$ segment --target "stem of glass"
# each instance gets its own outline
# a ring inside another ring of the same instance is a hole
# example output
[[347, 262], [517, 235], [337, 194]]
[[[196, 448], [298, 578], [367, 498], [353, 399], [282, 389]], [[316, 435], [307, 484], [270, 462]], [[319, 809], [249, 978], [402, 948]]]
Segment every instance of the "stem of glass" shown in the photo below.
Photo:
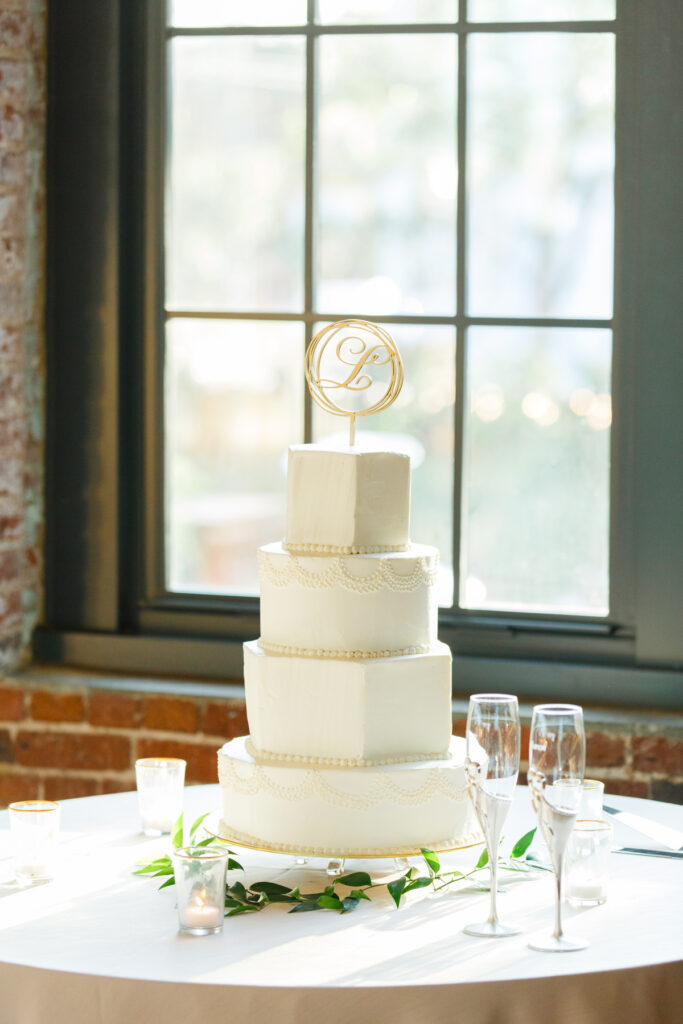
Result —
[[561, 911], [562, 887], [563, 864], [564, 858], [564, 854], [559, 854], [557, 858], [556, 884], [555, 899], [555, 922], [554, 937], [559, 940], [562, 936]]
[[488, 842], [487, 847], [489, 855], [490, 871], [490, 903], [489, 920], [491, 924], [498, 924], [496, 903], [497, 887], [498, 860], [497, 855], [497, 847], [494, 851]]

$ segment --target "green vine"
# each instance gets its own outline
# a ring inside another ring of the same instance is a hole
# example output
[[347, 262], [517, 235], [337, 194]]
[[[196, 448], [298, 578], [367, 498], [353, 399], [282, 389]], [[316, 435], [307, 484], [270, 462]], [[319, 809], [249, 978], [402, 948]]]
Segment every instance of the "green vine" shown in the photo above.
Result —
[[[315, 911], [323, 909], [346, 913], [356, 908], [361, 901], [371, 901], [369, 890], [383, 888], [385, 883], [375, 884], [367, 872], [359, 871], [340, 876], [319, 892], [302, 893], [298, 888], [291, 888], [272, 882], [256, 882], [247, 887], [241, 882], [226, 882], [225, 908], [227, 917], [262, 910], [272, 904], [291, 904], [290, 913]], [[438, 856], [431, 850], [421, 849], [424, 866], [411, 866], [405, 874], [386, 884], [388, 890], [398, 909], [403, 896], [413, 890], [430, 887], [435, 891], [440, 891], [456, 883], [470, 880], [484, 889], [489, 888], [476, 877], [488, 864], [488, 853], [485, 848], [474, 867], [467, 871], [442, 871]], [[509, 857], [499, 857], [499, 866], [505, 870], [523, 873], [539, 870], [550, 870], [537, 862], [528, 851], [536, 832], [535, 827], [519, 839], [513, 846]], [[188, 843], [184, 843], [183, 816], [175, 823], [171, 838], [173, 849], [186, 845], [201, 847], [221, 843], [213, 837], [197, 840], [196, 835], [200, 826], [208, 815], [204, 814], [191, 825]], [[166, 854], [135, 870], [134, 874], [147, 874], [153, 877], [168, 876], [159, 889], [174, 885], [172, 856]], [[228, 871], [244, 869], [229, 850]]]

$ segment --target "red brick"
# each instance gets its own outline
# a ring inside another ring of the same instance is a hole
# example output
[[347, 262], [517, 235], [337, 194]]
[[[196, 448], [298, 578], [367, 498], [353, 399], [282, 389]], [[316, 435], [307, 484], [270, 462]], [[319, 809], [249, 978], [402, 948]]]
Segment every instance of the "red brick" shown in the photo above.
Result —
[[131, 767], [130, 741], [127, 737], [109, 734], [53, 733], [26, 729], [18, 733], [16, 743], [16, 759], [19, 764], [35, 767], [52, 767], [64, 769], [87, 770], [124, 770]]
[[94, 795], [98, 792], [98, 783], [95, 779], [67, 776], [57, 776], [44, 778], [44, 793], [45, 799], [56, 801]]
[[111, 778], [102, 780], [101, 787], [101, 792], [105, 794], [134, 791], [136, 788], [135, 778], [131, 776], [130, 778]]
[[119, 728], [139, 728], [142, 718], [142, 701], [137, 697], [126, 694], [91, 693], [88, 704], [88, 720], [92, 725]]
[[530, 740], [531, 730], [529, 725], [522, 724], [521, 728], [520, 751], [522, 760], [528, 760]]
[[624, 737], [602, 732], [592, 732], [587, 734], [586, 745], [586, 765], [592, 767], [608, 767], [619, 766], [625, 764], [626, 748], [626, 742]]
[[633, 741], [633, 766], [635, 770], [666, 774], [670, 776], [683, 776], [683, 741], [670, 739], [663, 736], [649, 736], [647, 737], [635, 737]]
[[12, 763], [15, 759], [15, 754], [14, 745], [10, 733], [7, 729], [0, 729], [0, 762], [5, 762]]
[[22, 690], [15, 687], [0, 687], [0, 720], [7, 721], [20, 721], [24, 716], [24, 694]]
[[63, 722], [75, 722], [82, 721], [84, 716], [84, 703], [81, 694], [56, 692], [57, 691], [37, 691], [32, 694], [30, 705], [31, 718], [38, 721]]
[[11, 549], [0, 553], [0, 580], [9, 580], [13, 579], [18, 575], [19, 569], [19, 559], [17, 550]]
[[248, 734], [249, 730], [244, 702], [209, 702], [204, 708], [201, 721], [202, 731], [206, 734], [228, 739]]
[[190, 700], [168, 697], [155, 697], [146, 699], [145, 703], [144, 718], [145, 725], [148, 729], [165, 731], [194, 733], [197, 728], [197, 705]]
[[1, 773], [0, 778], [0, 806], [4, 807], [13, 802], [26, 799], [37, 799], [40, 795], [40, 780], [34, 775], [13, 773], [9, 774]]
[[454, 717], [453, 719], [452, 732], [454, 736], [465, 737], [466, 731], [466, 717]]
[[162, 740], [145, 738], [137, 741], [137, 758], [154, 757], [178, 757], [187, 760], [186, 781], [190, 782], [211, 783], [217, 782], [217, 744], [202, 745], [195, 743]]
[[16, 515], [6, 515], [0, 516], [0, 541], [17, 540], [22, 535], [24, 522], [23, 516], [15, 514]]
[[630, 779], [611, 779], [605, 781], [605, 794], [614, 795], [621, 795], [645, 798], [649, 798], [649, 784], [644, 781], [638, 781]]
[[25, 10], [0, 10], [0, 37], [4, 49], [22, 50], [26, 47], [29, 37], [29, 22]]

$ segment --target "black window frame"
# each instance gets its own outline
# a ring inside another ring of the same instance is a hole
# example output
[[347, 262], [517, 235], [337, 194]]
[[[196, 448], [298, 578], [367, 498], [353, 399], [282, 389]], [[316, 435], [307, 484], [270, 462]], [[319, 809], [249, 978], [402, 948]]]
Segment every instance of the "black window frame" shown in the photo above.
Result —
[[[44, 622], [35, 635], [35, 654], [43, 659], [114, 669], [231, 678], [241, 675], [241, 642], [258, 635], [258, 601], [167, 594], [155, 584], [161, 541], [156, 512], [163, 489], [159, 461], [148, 454], [159, 449], [163, 326], [162, 273], [158, 232], [164, 212], [159, 161], [163, 159], [163, 3], [159, 0], [113, 0], [105, 5], [63, 0], [49, 8], [48, 59], [48, 256], [46, 497], [46, 592]], [[683, 689], [683, 461], [683, 404], [680, 400], [682, 239], [675, 218], [683, 172], [683, 142], [678, 127], [677, 97], [683, 93], [683, 71], [669, 42], [683, 30], [683, 15], [675, 0], [656, 0], [645, 7], [634, 0], [619, 0], [617, 17], [616, 228], [612, 460], [614, 465], [612, 545], [616, 592], [622, 595], [617, 616], [591, 622], [567, 617], [469, 614], [441, 615], [440, 636], [453, 648], [455, 689], [505, 688], [526, 696], [542, 694], [623, 705], [680, 706]]]

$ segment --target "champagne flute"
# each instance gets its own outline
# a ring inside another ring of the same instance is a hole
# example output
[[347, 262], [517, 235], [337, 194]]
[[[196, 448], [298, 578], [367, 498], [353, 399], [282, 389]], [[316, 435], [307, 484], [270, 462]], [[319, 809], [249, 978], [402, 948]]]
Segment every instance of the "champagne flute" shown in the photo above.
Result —
[[498, 852], [502, 828], [510, 808], [518, 774], [520, 758], [520, 728], [518, 702], [515, 696], [500, 694], [479, 694], [470, 697], [466, 734], [466, 772], [469, 794], [486, 842], [490, 867], [490, 904], [488, 920], [464, 927], [465, 934], [484, 937], [502, 937], [519, 934], [520, 928], [499, 921], [496, 909]]
[[554, 931], [547, 939], [534, 940], [528, 944], [534, 950], [556, 952], [586, 949], [587, 943], [579, 938], [569, 939], [563, 935], [561, 916], [562, 884], [565, 851], [580, 809], [585, 761], [585, 738], [582, 708], [575, 705], [548, 704], [536, 706], [533, 712], [530, 741], [528, 779], [532, 801], [544, 840], [549, 850], [555, 878], [555, 908]]

